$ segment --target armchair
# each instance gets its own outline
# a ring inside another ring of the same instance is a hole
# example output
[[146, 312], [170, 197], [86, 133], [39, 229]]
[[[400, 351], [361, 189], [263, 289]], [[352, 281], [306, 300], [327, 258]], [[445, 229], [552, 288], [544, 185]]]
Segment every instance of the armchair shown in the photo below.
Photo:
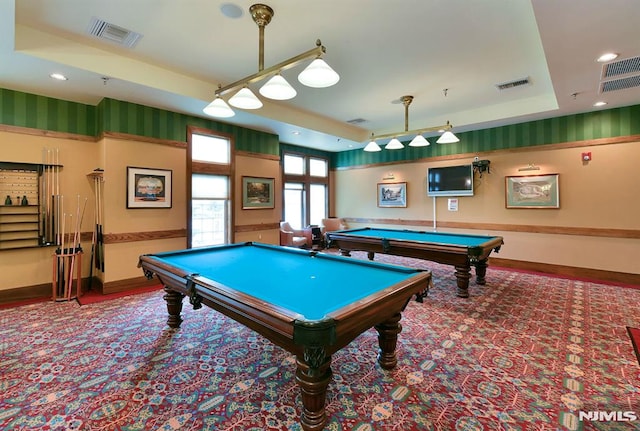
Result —
[[341, 218], [323, 218], [322, 221], [322, 233], [330, 232], [339, 230], [343, 230], [348, 229], [346, 222]]
[[310, 228], [300, 229], [293, 229], [289, 223], [290, 222], [282, 221], [280, 223], [280, 245], [286, 246], [301, 247], [312, 247], [312, 232]]
[[339, 218], [322, 218], [322, 224], [321, 229], [325, 244], [326, 247], [330, 249], [331, 245], [326, 237], [326, 233], [329, 232], [341, 230], [348, 229], [348, 227], [346, 223], [343, 219]]

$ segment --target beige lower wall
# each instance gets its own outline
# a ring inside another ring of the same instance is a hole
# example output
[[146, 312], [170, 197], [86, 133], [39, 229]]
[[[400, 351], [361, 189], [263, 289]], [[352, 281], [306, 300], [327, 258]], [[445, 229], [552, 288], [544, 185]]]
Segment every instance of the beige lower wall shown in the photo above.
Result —
[[[186, 229], [186, 148], [148, 142], [124, 139], [104, 138], [104, 206], [103, 233], [107, 235], [111, 234], [134, 233]], [[127, 166], [168, 170], [172, 170], [172, 208], [127, 208], [126, 194], [127, 186]], [[102, 277], [104, 284], [141, 275], [140, 269], [136, 269], [138, 257], [141, 253], [151, 253], [186, 248], [186, 239], [171, 239], [105, 244], [105, 271]]]
[[107, 275], [107, 283], [120, 280], [132, 279], [144, 275], [142, 269], [137, 267], [139, 256], [143, 254], [148, 254], [157, 253], [163, 251], [180, 250], [186, 248], [186, 238], [171, 239], [147, 241], [141, 241], [112, 244], [108, 245], [105, 252], [105, 275]]
[[[234, 194], [234, 206], [235, 224], [238, 228], [250, 226], [250, 231], [235, 232], [234, 242], [256, 241], [275, 244], [279, 244], [279, 232], [272, 229], [260, 229], [260, 225], [265, 224], [271, 225], [276, 224], [280, 221], [282, 210], [282, 184], [279, 159], [245, 155], [236, 155]], [[274, 194], [275, 204], [273, 209], [242, 209], [242, 180], [243, 176], [274, 178]]]
[[[94, 206], [93, 181], [86, 176], [99, 166], [100, 155], [99, 144], [91, 140], [76, 139], [69, 137], [54, 138], [28, 134], [0, 131], [0, 160], [6, 162], [18, 162], [39, 164], [43, 163], [43, 149], [55, 150], [58, 155], [57, 163], [62, 165], [59, 176], [59, 191], [63, 197], [64, 212], [75, 217], [79, 195], [81, 211], [86, 197], [87, 203], [81, 228], [81, 232], [92, 232], [94, 225]], [[52, 257], [56, 247], [44, 247], [0, 252], [0, 291], [20, 287], [51, 283], [52, 279]], [[90, 242], [82, 242], [85, 251], [83, 258], [83, 274], [89, 274]], [[67, 231], [73, 224], [69, 224]]]
[[[446, 197], [435, 198], [436, 222], [454, 222], [483, 224], [568, 227], [640, 230], [640, 199], [636, 198], [638, 180], [636, 164], [640, 157], [640, 142], [522, 152], [498, 152], [479, 156], [491, 160], [491, 172], [475, 179], [475, 195], [471, 197], [460, 197], [458, 212], [449, 211]], [[472, 156], [463, 159], [432, 162], [416, 162], [337, 171], [334, 176], [336, 193], [335, 214], [340, 217], [385, 220], [385, 226], [394, 225], [389, 219], [426, 221], [432, 226], [434, 211], [434, 199], [426, 195], [426, 175], [428, 166], [441, 166], [473, 162]], [[501, 258], [629, 273], [640, 274], [637, 258], [640, 254], [640, 241], [636, 239], [613, 238], [593, 236], [543, 234], [500, 230], [489, 232], [482, 230], [476, 233], [488, 233], [504, 236], [505, 244], [500, 252]], [[546, 174], [559, 173], [560, 209], [505, 209], [505, 176]], [[376, 200], [377, 182], [407, 182], [407, 208], [378, 208]], [[582, 151], [591, 151], [593, 160], [587, 163], [581, 160]], [[530, 164], [540, 167], [540, 171], [518, 171]], [[382, 180], [393, 173], [394, 180]], [[450, 232], [456, 229], [442, 229]]]
[[[499, 152], [480, 156], [491, 160], [491, 172], [476, 180], [476, 196], [459, 198], [459, 212], [447, 211], [447, 198], [436, 199], [436, 221], [513, 225], [573, 227], [640, 230], [640, 199], [635, 198], [637, 185], [636, 164], [640, 157], [640, 142], [522, 152]], [[186, 228], [186, 151], [183, 147], [126, 139], [104, 138], [96, 142], [72, 137], [53, 137], [0, 131], [0, 161], [42, 163], [42, 148], [57, 148], [59, 152], [61, 194], [65, 196], [65, 211], [74, 213], [78, 196], [87, 203], [81, 230], [88, 236], [94, 229], [95, 206], [93, 180], [87, 176], [96, 168], [104, 168], [104, 234], [118, 234], [180, 230]], [[419, 162], [335, 171], [330, 178], [334, 193], [330, 200], [331, 215], [349, 218], [415, 220], [431, 222], [433, 218], [433, 199], [427, 197], [425, 179], [428, 166], [471, 162], [473, 156], [453, 161]], [[636, 239], [481, 230], [480, 233], [503, 235], [506, 241], [498, 257], [508, 259], [639, 274], [640, 241]], [[234, 217], [236, 242], [252, 241], [279, 244], [279, 235], [275, 227], [280, 219], [282, 201], [280, 164], [278, 158], [238, 154], [234, 177]], [[185, 248], [186, 238], [172, 238], [105, 244], [105, 273], [101, 274], [90, 268], [91, 242], [84, 240], [83, 276], [93, 275], [108, 283], [141, 277], [137, 263], [138, 255]], [[524, 174], [517, 169], [531, 163], [540, 167], [539, 174], [556, 173], [560, 175], [560, 209], [505, 209], [504, 204], [504, 176]], [[126, 169], [127, 165], [173, 170], [173, 207], [169, 209], [126, 209]], [[53, 247], [0, 252], [0, 291], [51, 283]], [[243, 175], [274, 178], [276, 194], [274, 209], [242, 210], [242, 179]], [[408, 208], [378, 208], [376, 204], [376, 184], [392, 172], [396, 182], [406, 181], [408, 185]], [[580, 155], [582, 151], [591, 151], [593, 160], [583, 164]]]
[[[103, 234], [108, 237], [133, 236], [144, 237], [145, 232], [183, 231], [187, 226], [186, 214], [186, 147], [110, 136], [97, 140], [44, 136], [0, 131], [0, 161], [42, 163], [42, 148], [57, 148], [61, 166], [60, 189], [65, 198], [65, 211], [75, 215], [77, 196], [88, 200], [81, 229], [87, 238], [95, 229], [95, 187], [93, 179], [86, 176], [98, 168], [103, 169]], [[279, 243], [278, 223], [280, 219], [282, 199], [279, 191], [282, 187], [279, 160], [274, 157], [238, 154], [236, 158], [233, 193], [235, 233], [235, 242], [254, 241], [275, 244]], [[91, 241], [84, 241], [83, 277], [95, 276], [105, 284], [141, 277], [143, 272], [137, 267], [139, 255], [186, 248], [186, 236], [178, 238], [106, 242], [104, 246], [105, 262], [105, 273], [90, 267]], [[0, 252], [0, 291], [51, 283], [54, 247], [47, 247]], [[127, 166], [172, 170], [172, 208], [144, 209], [131, 209], [126, 207]], [[248, 210], [242, 208], [242, 176], [275, 178], [275, 207], [271, 209]]]

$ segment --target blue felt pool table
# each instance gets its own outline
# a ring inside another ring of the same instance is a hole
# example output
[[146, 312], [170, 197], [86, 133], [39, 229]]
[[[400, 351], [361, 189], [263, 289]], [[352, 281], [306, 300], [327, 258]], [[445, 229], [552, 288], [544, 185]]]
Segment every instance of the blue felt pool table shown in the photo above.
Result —
[[431, 276], [430, 272], [296, 249], [248, 242], [244, 243], [159, 253], [140, 256], [139, 263], [147, 277], [155, 275], [164, 285], [170, 327], [179, 327], [181, 323], [182, 300], [187, 295], [194, 308], [199, 308], [204, 304], [251, 328], [271, 341], [296, 355], [296, 380], [301, 390], [303, 406], [301, 423], [304, 430], [322, 430], [326, 422], [325, 403], [327, 387], [331, 378], [331, 356], [369, 328], [375, 327], [379, 335], [378, 363], [385, 369], [394, 368], [397, 362], [395, 351], [398, 335], [401, 331], [401, 313], [413, 295], [417, 295], [427, 288]]
[[330, 232], [326, 234], [328, 246], [338, 246], [342, 255], [349, 256], [351, 251], [367, 251], [369, 259], [373, 260], [375, 252], [422, 259], [454, 266], [457, 283], [457, 295], [461, 297], [469, 297], [468, 291], [471, 265], [475, 267], [477, 284], [486, 284], [487, 259], [494, 249], [498, 253], [503, 243], [503, 238], [499, 236], [472, 235], [440, 232], [431, 232], [411, 230], [387, 229], [366, 227], [362, 228]]

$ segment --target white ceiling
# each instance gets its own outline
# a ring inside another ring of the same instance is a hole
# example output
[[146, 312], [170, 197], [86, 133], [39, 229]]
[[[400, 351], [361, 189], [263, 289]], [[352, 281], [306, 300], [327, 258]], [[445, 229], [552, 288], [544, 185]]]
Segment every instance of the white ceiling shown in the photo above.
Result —
[[[404, 130], [404, 108], [398, 99], [405, 94], [415, 96], [409, 108], [409, 130], [451, 123], [458, 132], [589, 111], [597, 100], [607, 100], [607, 108], [640, 104], [640, 87], [599, 94], [602, 66], [594, 60], [605, 51], [619, 52], [619, 59], [640, 56], [640, 0], [325, 0], [311, 1], [268, 0], [275, 13], [265, 32], [265, 68], [313, 48], [318, 38], [327, 49], [325, 60], [342, 76], [338, 84], [326, 89], [307, 88], [296, 82], [303, 65], [282, 73], [298, 91], [298, 97], [286, 102], [266, 101], [262, 110], [237, 112], [236, 116], [222, 121], [276, 133], [281, 141], [335, 152], [363, 147], [371, 133], [382, 134]], [[95, 105], [105, 96], [203, 117], [202, 109], [211, 101], [218, 84], [225, 85], [258, 72], [258, 28], [247, 11], [254, 0], [233, 0], [244, 12], [237, 20], [222, 15], [221, 6], [231, 0], [0, 0], [0, 87]], [[124, 48], [86, 34], [92, 16], [144, 35], [133, 49]], [[499, 92], [494, 85], [527, 77], [532, 84]], [[51, 72], [64, 73], [70, 80], [62, 82], [48, 78]], [[356, 126], [347, 122], [354, 119], [367, 120]]]

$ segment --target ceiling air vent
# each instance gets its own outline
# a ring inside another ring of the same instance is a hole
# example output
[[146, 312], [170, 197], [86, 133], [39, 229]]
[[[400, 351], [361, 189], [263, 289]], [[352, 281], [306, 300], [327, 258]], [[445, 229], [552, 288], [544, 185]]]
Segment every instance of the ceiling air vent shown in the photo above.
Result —
[[501, 91], [513, 88], [531, 84], [531, 82], [528, 77], [508, 82], [501, 83], [495, 85], [498, 90]]
[[362, 118], [356, 118], [354, 119], [348, 120], [347, 123], [355, 125], [359, 125], [360, 124], [365, 123], [368, 121]]
[[609, 63], [603, 65], [602, 79], [640, 72], [640, 55], [635, 57], [629, 58]]
[[142, 36], [141, 34], [134, 32], [113, 24], [107, 22], [93, 16], [87, 30], [89, 34], [98, 38], [130, 48], [133, 48]]
[[626, 89], [640, 87], [640, 75], [633, 76], [614, 80], [602, 82], [600, 86], [600, 92], [605, 93], [613, 91]]

